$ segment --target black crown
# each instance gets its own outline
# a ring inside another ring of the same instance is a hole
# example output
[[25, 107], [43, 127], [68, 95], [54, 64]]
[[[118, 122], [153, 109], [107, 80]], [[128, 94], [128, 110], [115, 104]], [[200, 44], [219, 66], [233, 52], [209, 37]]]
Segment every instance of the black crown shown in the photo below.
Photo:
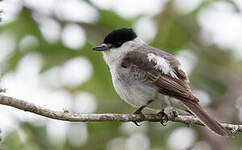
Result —
[[120, 46], [124, 43], [128, 41], [130, 41], [136, 38], [137, 36], [135, 32], [134, 33], [133, 29], [129, 28], [122, 28], [114, 30], [107, 35], [104, 40], [104, 43], [107, 44], [111, 44], [115, 47], [119, 47]]

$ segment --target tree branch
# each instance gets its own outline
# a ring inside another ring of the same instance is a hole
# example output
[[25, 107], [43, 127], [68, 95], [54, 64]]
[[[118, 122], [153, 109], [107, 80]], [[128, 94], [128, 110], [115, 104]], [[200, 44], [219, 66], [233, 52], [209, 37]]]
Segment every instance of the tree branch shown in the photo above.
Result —
[[[54, 119], [59, 120], [75, 122], [93, 122], [114, 121], [119, 121], [123, 122], [136, 121], [143, 121], [160, 122], [165, 119], [160, 115], [154, 114], [145, 114], [143, 119], [140, 115], [132, 114], [112, 114], [108, 113], [102, 114], [84, 114], [72, 113], [66, 110], [62, 111], [56, 111], [44, 108], [45, 107], [38, 106], [32, 103], [21, 100], [14, 98], [2, 95], [0, 95], [0, 104], [1, 104], [13, 107], [22, 110], [34, 113], [45, 117]], [[167, 113], [168, 119], [170, 121], [183, 123], [188, 124], [192, 124], [203, 125], [196, 117], [189, 115], [185, 115], [177, 114], [177, 112], [173, 110], [171, 112]], [[242, 132], [242, 125], [241, 125], [222, 123], [222, 126], [228, 129], [233, 133], [240, 132]]]

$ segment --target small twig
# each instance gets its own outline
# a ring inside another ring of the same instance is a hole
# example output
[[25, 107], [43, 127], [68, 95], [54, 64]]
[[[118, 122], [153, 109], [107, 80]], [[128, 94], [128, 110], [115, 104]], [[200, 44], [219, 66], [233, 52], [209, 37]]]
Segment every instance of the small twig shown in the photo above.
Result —
[[[39, 106], [36, 105], [32, 103], [21, 100], [14, 98], [2, 95], [0, 95], [0, 104], [1, 104], [13, 107], [22, 110], [34, 113], [39, 115], [58, 120], [68, 121], [75, 122], [94, 122], [113, 121], [117, 121], [126, 122], [133, 121], [131, 122], [138, 121], [144, 121], [159, 122], [163, 120], [162, 116], [154, 114], [145, 114], [143, 120], [140, 115], [132, 114], [112, 114], [108, 113], [102, 114], [82, 114], [72, 113], [68, 111], [55, 111]], [[168, 119], [170, 121], [183, 123], [188, 124], [192, 124], [203, 125], [196, 117], [188, 115], [182, 115], [178, 114], [174, 115], [174, 113], [167, 113]], [[222, 123], [222, 126], [228, 129], [234, 133], [238, 132], [242, 132], [242, 125], [238, 125], [232, 124]]]

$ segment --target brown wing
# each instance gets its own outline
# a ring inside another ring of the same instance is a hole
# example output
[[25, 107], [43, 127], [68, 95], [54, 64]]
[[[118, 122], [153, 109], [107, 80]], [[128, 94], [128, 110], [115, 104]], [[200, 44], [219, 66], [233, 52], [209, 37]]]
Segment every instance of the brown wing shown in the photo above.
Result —
[[180, 69], [180, 65], [181, 65], [179, 61], [172, 55], [164, 51], [162, 51], [158, 49], [151, 47], [147, 47], [145, 48], [150, 54], [150, 52], [155, 54], [156, 55], [164, 58], [169, 62], [171, 66], [175, 71], [175, 72], [179, 79], [185, 80], [185, 81], [189, 83], [188, 79], [186, 75], [183, 70]]
[[[160, 93], [176, 98], [182, 101], [185, 106], [194, 113], [194, 115], [198, 117], [207, 127], [216, 133], [222, 136], [231, 136], [230, 132], [220, 125], [220, 123], [218, 122], [209, 115], [198, 103], [199, 100], [194, 96], [193, 96], [191, 92], [190, 87], [188, 84], [188, 80], [184, 72], [183, 71], [178, 69], [180, 64], [179, 63], [173, 56], [164, 52], [157, 52], [157, 50], [146, 50], [144, 51], [132, 51], [127, 54], [123, 60], [122, 64], [122, 67], [127, 68], [131, 67], [129, 68], [135, 67], [137, 72], [138, 71], [141, 73], [145, 74], [146, 78], [150, 81], [157, 87], [158, 87]], [[168, 74], [166, 74], [162, 73], [162, 71], [155, 69], [155, 64], [148, 60], [147, 55], [147, 54], [151, 52], [169, 60], [171, 67], [173, 67], [176, 75], [177, 75], [178, 79], [172, 77]]]
[[[178, 69], [180, 64], [172, 55], [166, 53], [161, 51], [160, 55], [157, 51], [130, 51], [126, 56], [123, 61], [121, 65], [126, 68], [131, 66], [134, 67], [134, 65], [137, 69], [135, 70], [140, 70], [140, 72], [145, 73], [147, 78], [156, 86], [159, 88], [159, 92], [165, 95], [171, 96], [181, 100], [193, 100], [198, 101], [198, 99], [194, 97], [191, 93], [190, 86], [188, 85], [187, 78], [184, 72], [183, 71]], [[174, 69], [176, 75], [177, 75], [178, 79], [176, 78], [171, 77], [169, 74], [165, 74], [161, 71], [157, 69], [154, 68], [155, 64], [147, 59], [147, 54], [151, 52], [157, 55], [158, 55], [166, 59], [169, 58], [169, 62], [173, 62], [174, 63], [170, 64]]]

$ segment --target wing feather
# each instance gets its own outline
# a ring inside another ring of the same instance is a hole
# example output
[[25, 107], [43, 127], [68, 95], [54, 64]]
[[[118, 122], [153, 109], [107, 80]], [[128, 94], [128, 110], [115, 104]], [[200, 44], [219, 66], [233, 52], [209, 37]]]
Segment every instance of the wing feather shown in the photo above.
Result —
[[[184, 72], [182, 70], [182, 73], [175, 71], [180, 69], [174, 69], [175, 72], [178, 76], [178, 78], [174, 78], [169, 74], [165, 74], [160, 70], [155, 68], [155, 63], [147, 59], [147, 52], [131, 51], [126, 56], [123, 60], [122, 64], [121, 65], [126, 68], [131, 66], [136, 68], [136, 71], [142, 72], [153, 84], [159, 88], [159, 92], [165, 95], [166, 95], [180, 99], [188, 99], [198, 101], [191, 93], [190, 87], [187, 81], [187, 77], [186, 77]], [[173, 66], [176, 64], [174, 63], [172, 64], [174, 65], [170, 64], [172, 68], [178, 68], [178, 66]], [[167, 56], [166, 56], [167, 59], [169, 57]], [[160, 56], [163, 57], [165, 56]], [[172, 60], [171, 58], [169, 59]]]
[[[147, 50], [145, 51], [132, 51], [127, 54], [123, 60], [122, 67], [126, 68], [131, 67], [136, 69], [136, 73], [138, 72], [148, 80], [154, 85], [158, 88], [160, 93], [181, 100], [186, 107], [193, 112], [193, 114], [199, 118], [207, 127], [216, 133], [222, 136], [231, 136], [230, 132], [220, 125], [221, 124], [211, 117], [198, 103], [200, 101], [196, 97], [192, 95], [188, 79], [184, 72], [179, 68], [180, 63], [172, 56], [162, 51], [158, 52], [155, 50]], [[154, 62], [148, 60], [147, 54], [151, 52], [162, 57], [167, 59], [170, 65], [174, 70], [178, 78], [174, 78], [170, 73], [165, 74], [162, 70], [156, 68]]]

